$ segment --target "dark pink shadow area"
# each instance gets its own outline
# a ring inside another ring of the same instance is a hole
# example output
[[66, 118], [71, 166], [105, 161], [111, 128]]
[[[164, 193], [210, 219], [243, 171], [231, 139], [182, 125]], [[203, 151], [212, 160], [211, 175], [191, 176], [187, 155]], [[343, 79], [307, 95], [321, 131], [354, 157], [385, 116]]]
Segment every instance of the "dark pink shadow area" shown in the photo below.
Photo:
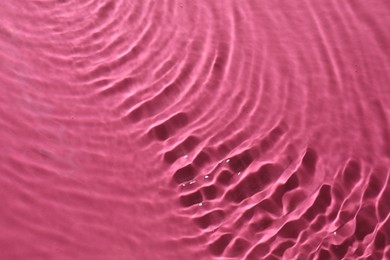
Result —
[[358, 259], [390, 259], [390, 32], [390, 1], [261, 1], [218, 1], [30, 0], [0, 1], [0, 260], [120, 260], [297, 259], [301, 260]]

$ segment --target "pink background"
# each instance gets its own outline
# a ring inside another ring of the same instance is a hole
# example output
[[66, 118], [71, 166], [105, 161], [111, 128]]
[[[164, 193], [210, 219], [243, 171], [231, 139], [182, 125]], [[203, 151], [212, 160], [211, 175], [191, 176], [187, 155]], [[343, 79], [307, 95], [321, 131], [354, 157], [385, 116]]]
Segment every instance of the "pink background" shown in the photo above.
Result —
[[80, 259], [84, 260], [161, 259], [390, 259], [390, 188], [389, 169], [390, 147], [390, 1], [335, 1], [287, 1], [223, 0], [219, 1], [125, 0], [45, 0], [7, 0], [0, 2], [0, 259]]

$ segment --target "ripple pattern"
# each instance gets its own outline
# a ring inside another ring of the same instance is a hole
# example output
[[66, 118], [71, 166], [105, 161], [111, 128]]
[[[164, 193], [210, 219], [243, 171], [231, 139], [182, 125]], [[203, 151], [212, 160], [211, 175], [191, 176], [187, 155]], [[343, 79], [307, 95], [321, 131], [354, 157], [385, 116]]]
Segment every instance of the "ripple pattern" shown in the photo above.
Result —
[[390, 75], [390, 35], [386, 29], [390, 21], [390, 5], [383, 1], [252, 1], [116, 0], [37, 0], [29, 1], [13, 0], [0, 2], [0, 140], [2, 144], [0, 156], [0, 191], [3, 203], [0, 221], [4, 231], [0, 234], [0, 259], [300, 259], [390, 259], [390, 166]]

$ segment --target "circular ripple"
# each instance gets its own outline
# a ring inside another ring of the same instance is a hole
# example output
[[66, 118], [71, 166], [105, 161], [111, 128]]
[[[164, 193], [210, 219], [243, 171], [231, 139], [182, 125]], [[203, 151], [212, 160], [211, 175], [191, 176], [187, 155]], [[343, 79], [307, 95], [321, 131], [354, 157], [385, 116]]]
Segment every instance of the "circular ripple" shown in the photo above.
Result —
[[[50, 244], [36, 249], [41, 259], [53, 255], [48, 248], [61, 248], [65, 259], [75, 259], [74, 250], [84, 259], [102, 257], [119, 259], [130, 254], [137, 259], [286, 259], [389, 258], [389, 210], [386, 200], [390, 195], [388, 164], [390, 153], [388, 90], [388, 36], [384, 28], [388, 8], [383, 4], [347, 3], [302, 1], [297, 3], [213, 1], [126, 1], [91, 0], [87, 1], [16, 1], [0, 3], [4, 23], [0, 27], [0, 80], [2, 84], [0, 106], [5, 152], [1, 157], [5, 194], [19, 203], [7, 203], [7, 212], [16, 212], [15, 216], [8, 215], [1, 221], [14, 224], [19, 232], [27, 230]], [[7, 258], [24, 258], [35, 249], [26, 249]], [[26, 219], [17, 216], [29, 215], [36, 210], [43, 212]], [[31, 244], [28, 236], [23, 236], [22, 244]], [[18, 182], [20, 186], [9, 185]]]

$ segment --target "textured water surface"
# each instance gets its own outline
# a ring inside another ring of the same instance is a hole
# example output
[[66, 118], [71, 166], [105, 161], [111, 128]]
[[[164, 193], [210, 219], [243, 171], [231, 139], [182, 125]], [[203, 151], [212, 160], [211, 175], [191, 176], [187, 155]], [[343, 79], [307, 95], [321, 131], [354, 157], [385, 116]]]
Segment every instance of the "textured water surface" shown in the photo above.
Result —
[[205, 259], [390, 259], [390, 30], [390, 2], [377, 0], [329, 1], [245, 1], [101, 0], [8, 0], [0, 2], [0, 259], [116, 260]]

